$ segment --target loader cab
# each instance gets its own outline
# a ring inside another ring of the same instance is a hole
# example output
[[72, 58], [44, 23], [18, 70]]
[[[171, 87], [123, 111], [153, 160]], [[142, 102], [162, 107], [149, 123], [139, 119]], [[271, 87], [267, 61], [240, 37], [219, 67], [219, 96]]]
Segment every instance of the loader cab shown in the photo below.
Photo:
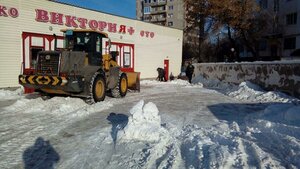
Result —
[[104, 42], [104, 38], [108, 38], [107, 34], [106, 33], [90, 30], [83, 30], [79, 29], [81, 30], [61, 30], [64, 32], [65, 42], [65, 49], [69, 50], [70, 51], [74, 51], [85, 52], [87, 55], [88, 59], [88, 63], [89, 65], [98, 66], [102, 64], [102, 59], [103, 49], [102, 47]]

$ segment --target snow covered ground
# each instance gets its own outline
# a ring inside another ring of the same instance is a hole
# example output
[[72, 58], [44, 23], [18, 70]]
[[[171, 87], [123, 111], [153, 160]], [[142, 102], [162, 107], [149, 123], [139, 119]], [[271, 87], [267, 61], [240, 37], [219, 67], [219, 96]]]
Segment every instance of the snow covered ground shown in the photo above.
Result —
[[64, 169], [75, 168], [108, 168], [112, 169], [137, 168], [179, 168], [197, 169], [202, 168], [300, 168], [300, 104], [299, 100], [278, 92], [267, 92], [248, 82], [244, 82], [237, 86], [222, 83], [218, 81], [208, 81], [198, 76], [192, 85], [180, 80], [165, 83], [147, 80], [141, 82], [141, 93], [129, 93], [124, 99], [116, 99], [107, 97], [105, 101], [92, 105], [88, 105], [78, 98], [62, 97], [57, 97], [44, 101], [36, 94], [23, 95], [21, 90], [14, 91], [0, 90], [0, 168], [60, 168]]

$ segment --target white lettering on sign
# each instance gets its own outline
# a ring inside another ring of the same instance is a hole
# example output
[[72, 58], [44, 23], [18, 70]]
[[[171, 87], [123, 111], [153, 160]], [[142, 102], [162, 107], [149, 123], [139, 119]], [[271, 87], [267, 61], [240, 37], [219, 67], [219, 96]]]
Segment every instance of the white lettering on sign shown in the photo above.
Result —
[[0, 16], [8, 17], [9, 16], [13, 18], [15, 18], [19, 16], [19, 13], [17, 9], [13, 7], [10, 8], [5, 6], [0, 5]]

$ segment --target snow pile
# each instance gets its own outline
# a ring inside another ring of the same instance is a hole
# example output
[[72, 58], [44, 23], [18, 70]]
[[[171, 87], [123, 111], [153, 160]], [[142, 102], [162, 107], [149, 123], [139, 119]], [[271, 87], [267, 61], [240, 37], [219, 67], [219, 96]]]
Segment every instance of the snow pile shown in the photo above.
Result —
[[161, 136], [167, 131], [165, 129], [161, 127], [161, 119], [159, 115], [159, 111], [155, 104], [151, 102], [148, 103], [144, 105], [144, 101], [142, 100], [136, 104], [130, 111], [131, 116], [129, 117], [127, 126], [124, 128], [124, 132], [120, 134], [119, 138], [125, 139], [126, 140], [130, 140], [135, 139], [133, 140], [148, 141], [159, 141]]
[[179, 79], [175, 79], [177, 80], [170, 81], [169, 83], [172, 84], [183, 86], [190, 86], [191, 85], [188, 81]]
[[247, 81], [248, 82], [243, 82], [239, 85], [237, 90], [229, 92], [226, 94], [232, 97], [236, 98], [240, 100], [252, 101], [265, 102], [281, 102], [285, 103], [294, 102], [297, 100], [284, 94], [279, 92], [275, 92], [273, 91], [267, 92], [262, 89], [258, 86], [252, 83]]
[[[295, 105], [291, 103], [287, 104], [283, 104], [279, 103], [278, 104], [274, 104], [267, 107], [260, 115], [260, 116], [262, 119], [278, 123], [282, 123], [288, 125], [292, 125], [299, 126], [300, 128], [300, 107], [299, 105]], [[299, 136], [300, 138], [300, 134], [299, 132]]]
[[19, 88], [16, 90], [12, 91], [10, 90], [0, 89], [0, 100], [4, 100], [15, 99], [22, 95], [24, 91], [23, 88]]
[[[266, 155], [267, 155], [269, 160], [281, 162], [282, 163], [272, 168], [278, 168], [282, 166], [286, 166], [288, 168], [300, 168], [300, 144], [299, 140], [300, 136], [300, 120], [299, 116], [300, 110], [300, 106], [292, 103], [276, 103], [269, 106], [261, 113], [256, 113], [251, 116], [251, 122], [247, 122], [248, 135], [247, 140], [255, 142], [256, 143], [251, 145], [254, 146], [255, 144], [255, 150], [259, 155], [262, 151]], [[252, 129], [256, 129], [256, 132], [250, 130]], [[277, 159], [272, 157], [280, 157]]]
[[156, 85], [168, 85], [172, 84], [173, 85], [186, 86], [191, 84], [187, 81], [179, 79], [176, 79], [172, 81], [162, 82], [155, 80], [142, 80], [140, 83], [143, 85], [153, 86]]
[[218, 91], [224, 94], [237, 99], [245, 101], [258, 102], [274, 102], [291, 103], [295, 103], [299, 102], [299, 100], [293, 97], [292, 97], [280, 92], [272, 91], [267, 92], [257, 85], [254, 84], [248, 81], [240, 83], [238, 86], [233, 84], [225, 83], [217, 79], [207, 79], [200, 75], [196, 77], [193, 81], [194, 84], [210, 88], [213, 88]]

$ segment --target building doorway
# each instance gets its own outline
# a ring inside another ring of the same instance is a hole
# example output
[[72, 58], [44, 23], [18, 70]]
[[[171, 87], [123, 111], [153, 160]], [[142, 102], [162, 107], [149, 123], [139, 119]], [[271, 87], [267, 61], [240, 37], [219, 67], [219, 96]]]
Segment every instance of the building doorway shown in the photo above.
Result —
[[[27, 32], [23, 32], [22, 34], [23, 62], [22, 60], [23, 66], [23, 71], [27, 70], [31, 70], [35, 69], [35, 65], [37, 57], [37, 55], [39, 51], [48, 50], [54, 50], [54, 36], [52, 35], [42, 34]], [[57, 36], [57, 48], [63, 48], [63, 39], [65, 39], [61, 36]]]

